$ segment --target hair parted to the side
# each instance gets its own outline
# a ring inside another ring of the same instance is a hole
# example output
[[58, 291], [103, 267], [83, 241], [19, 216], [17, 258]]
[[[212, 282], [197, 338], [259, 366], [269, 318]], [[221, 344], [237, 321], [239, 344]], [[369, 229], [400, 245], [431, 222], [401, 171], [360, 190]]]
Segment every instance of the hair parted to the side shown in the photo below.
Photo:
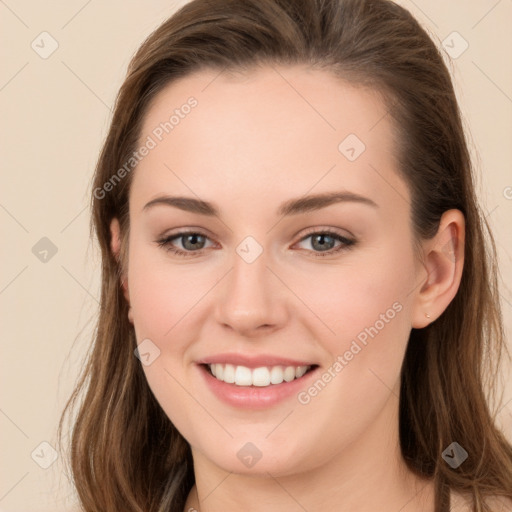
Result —
[[[410, 188], [412, 217], [417, 239], [433, 237], [443, 212], [454, 207], [462, 211], [466, 221], [465, 265], [458, 294], [440, 318], [423, 330], [412, 330], [402, 369], [399, 414], [401, 454], [411, 470], [436, 482], [436, 512], [447, 511], [450, 489], [472, 497], [474, 512], [489, 510], [484, 498], [494, 495], [512, 499], [512, 447], [495, 424], [496, 412], [489, 407], [495, 395], [494, 377], [505, 348], [499, 299], [494, 241], [476, 200], [469, 152], [450, 75], [435, 44], [408, 11], [388, 0], [194, 0], [179, 10], [147, 38], [133, 58], [117, 98], [110, 128], [98, 161], [93, 186], [97, 191], [122, 167], [137, 147], [142, 122], [151, 100], [168, 84], [201, 68], [242, 70], [258, 65], [309, 65], [327, 70], [357, 86], [370, 87], [382, 94], [399, 136], [395, 153], [401, 174]], [[102, 251], [101, 306], [92, 350], [59, 424], [60, 441], [66, 414], [81, 400], [71, 436], [70, 457], [72, 476], [84, 511], [181, 512], [194, 479], [190, 447], [170, 421], [153, 396], [134, 351], [136, 344], [134, 330], [127, 317], [128, 307], [120, 285], [120, 268], [125, 261], [126, 245], [118, 261], [111, 252], [109, 224], [115, 216], [120, 220], [124, 243], [129, 233], [128, 199], [133, 170], [104, 196], [92, 195], [93, 226]], [[455, 440], [470, 454], [466, 461], [454, 471], [441, 457], [443, 450]]]

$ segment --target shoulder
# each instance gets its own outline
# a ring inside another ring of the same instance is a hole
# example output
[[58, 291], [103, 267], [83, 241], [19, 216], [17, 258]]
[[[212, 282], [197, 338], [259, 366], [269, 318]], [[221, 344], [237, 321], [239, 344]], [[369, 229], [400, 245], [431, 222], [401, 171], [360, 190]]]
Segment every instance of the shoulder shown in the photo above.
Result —
[[450, 512], [472, 512], [472, 506], [471, 499], [457, 492], [452, 490], [451, 492], [450, 505]]
[[491, 509], [492, 510], [498, 512], [512, 512], [512, 499], [508, 499], [503, 497], [496, 496], [488, 499], [487, 502]]
[[[451, 503], [450, 512], [473, 512], [473, 504], [471, 498], [454, 491], [451, 491]], [[487, 497], [485, 501], [488, 507], [494, 512], [512, 512], [512, 500], [499, 496]]]

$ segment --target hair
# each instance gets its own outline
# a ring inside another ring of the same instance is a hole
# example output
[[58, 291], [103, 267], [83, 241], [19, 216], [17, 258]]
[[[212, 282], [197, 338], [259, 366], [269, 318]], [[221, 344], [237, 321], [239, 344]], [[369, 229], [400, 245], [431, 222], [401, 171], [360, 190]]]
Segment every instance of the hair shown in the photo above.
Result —
[[[474, 512], [490, 510], [487, 497], [512, 498], [512, 446], [496, 426], [496, 410], [490, 408], [495, 396], [499, 366], [506, 348], [499, 299], [495, 242], [476, 198], [472, 165], [450, 73], [432, 39], [407, 10], [388, 0], [193, 0], [165, 21], [144, 41], [129, 64], [126, 77], [117, 96], [110, 127], [98, 160], [93, 183], [91, 231], [96, 234], [102, 254], [101, 302], [93, 346], [59, 423], [59, 444], [64, 418], [82, 395], [70, 438], [70, 462], [73, 480], [83, 510], [89, 512], [122, 510], [126, 512], [182, 511], [194, 480], [193, 463], [189, 444], [171, 423], [152, 393], [134, 351], [136, 344], [134, 330], [127, 317], [128, 305], [119, 282], [127, 258], [126, 243], [129, 231], [129, 193], [133, 172], [129, 172], [105, 194], [97, 193], [134, 154], [148, 105], [163, 88], [178, 79], [203, 69], [241, 71], [267, 65], [304, 65], [329, 72], [355, 86], [369, 88], [381, 94], [399, 136], [395, 148], [399, 172], [409, 187], [415, 240], [429, 239], [436, 233], [442, 213], [457, 208], [465, 217], [465, 260], [459, 291], [440, 317], [424, 329], [412, 329], [402, 367], [399, 406], [399, 437], [402, 456], [411, 472], [435, 482], [435, 512], [449, 510], [450, 489], [470, 498]], [[455, 440], [470, 456], [454, 470], [442, 459], [442, 452]], [[110, 222], [116, 217], [121, 222], [122, 248], [119, 259], [111, 250]]]

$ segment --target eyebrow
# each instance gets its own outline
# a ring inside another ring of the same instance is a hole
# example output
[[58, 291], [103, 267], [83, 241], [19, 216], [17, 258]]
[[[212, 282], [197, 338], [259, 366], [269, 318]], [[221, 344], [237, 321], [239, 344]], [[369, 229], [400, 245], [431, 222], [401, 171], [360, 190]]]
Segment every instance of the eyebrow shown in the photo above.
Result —
[[[352, 202], [366, 205], [375, 208], [379, 207], [373, 200], [355, 193], [347, 191], [339, 192], [325, 193], [306, 196], [296, 199], [292, 199], [285, 202], [278, 209], [277, 214], [281, 216], [286, 216], [299, 214], [310, 211], [317, 210], [338, 203], [342, 203]], [[208, 216], [219, 216], [219, 210], [213, 203], [189, 197], [179, 196], [161, 196], [150, 201], [144, 206], [143, 211], [147, 210], [158, 205], [165, 205], [178, 208], [182, 210]]]

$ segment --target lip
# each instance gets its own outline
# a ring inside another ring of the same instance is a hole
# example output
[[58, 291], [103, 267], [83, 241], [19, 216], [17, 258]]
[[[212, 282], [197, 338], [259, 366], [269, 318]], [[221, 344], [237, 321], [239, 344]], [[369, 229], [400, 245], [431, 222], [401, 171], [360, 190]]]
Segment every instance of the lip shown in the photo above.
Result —
[[[297, 394], [311, 385], [312, 379], [316, 379], [320, 369], [317, 365], [301, 377], [290, 382], [285, 381], [280, 384], [270, 385], [266, 387], [248, 386], [239, 386], [221, 381], [214, 377], [207, 368], [206, 363], [200, 363], [197, 366], [210, 392], [221, 401], [233, 407], [254, 410], [266, 409], [276, 405]], [[295, 367], [295, 363], [289, 365]]]
[[262, 354], [253, 356], [240, 354], [228, 353], [223, 354], [218, 354], [196, 361], [197, 364], [231, 364], [237, 366], [244, 366], [252, 369], [265, 366], [312, 366], [317, 363], [309, 361], [304, 361], [271, 355]]

